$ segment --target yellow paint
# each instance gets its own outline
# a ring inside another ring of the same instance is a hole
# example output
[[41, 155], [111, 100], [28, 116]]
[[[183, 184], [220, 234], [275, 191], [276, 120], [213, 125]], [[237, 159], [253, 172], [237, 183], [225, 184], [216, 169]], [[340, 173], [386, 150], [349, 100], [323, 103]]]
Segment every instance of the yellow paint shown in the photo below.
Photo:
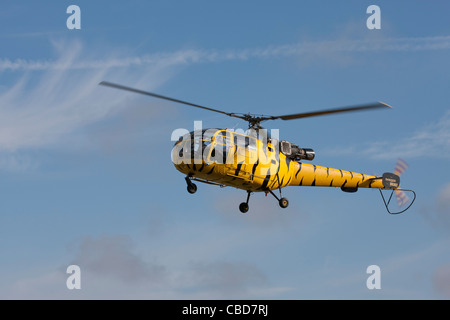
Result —
[[[283, 154], [270, 142], [264, 144], [262, 140], [228, 130], [217, 130], [209, 140], [196, 140], [192, 141], [190, 136], [185, 136], [183, 140], [176, 143], [172, 152], [172, 159], [177, 170], [196, 179], [215, 183], [255, 192], [265, 192], [287, 186], [312, 186], [358, 188], [374, 188], [385, 189], [381, 177], [314, 165], [309, 163], [293, 161], [289, 159]], [[201, 150], [204, 145], [203, 154], [192, 153], [190, 157], [186, 156], [192, 145], [197, 145]], [[220, 148], [226, 148], [227, 158], [218, 157]]]

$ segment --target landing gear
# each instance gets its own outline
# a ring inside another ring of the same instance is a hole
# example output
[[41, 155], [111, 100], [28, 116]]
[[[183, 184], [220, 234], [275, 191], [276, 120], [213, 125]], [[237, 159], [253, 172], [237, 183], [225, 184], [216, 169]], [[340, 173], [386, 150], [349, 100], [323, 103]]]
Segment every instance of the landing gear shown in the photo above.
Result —
[[289, 204], [288, 200], [286, 198], [282, 198], [279, 200], [279, 204], [281, 208], [287, 208]]
[[281, 186], [278, 173], [277, 172], [278, 187], [280, 195], [280, 200], [271, 190], [267, 190], [278, 200], [280, 208], [287, 208], [289, 204], [288, 200], [286, 198], [282, 197], [281, 190]]
[[250, 198], [251, 192], [249, 191], [246, 192], [248, 193], [246, 202], [242, 202], [239, 206], [239, 210], [243, 213], [244, 213], [248, 212], [249, 208], [249, 207], [248, 203]]
[[187, 185], [187, 190], [190, 194], [194, 194], [197, 190], [197, 188], [196, 184], [192, 183], [191, 183]]
[[191, 181], [190, 176], [187, 176], [185, 179], [187, 183], [187, 190], [190, 194], [194, 194], [197, 190], [197, 188], [196, 184], [195, 184]]
[[[287, 208], [289, 204], [289, 202], [287, 198], [279, 198], [271, 191], [273, 190], [267, 190], [267, 192], [270, 192], [278, 201], [280, 207], [283, 208]], [[243, 213], [244, 213], [248, 212], [249, 208], [248, 202], [249, 202], [251, 191], [247, 191], [247, 193], [248, 193], [246, 202], [242, 202], [239, 206], [239, 210]]]
[[239, 210], [243, 213], [244, 213], [248, 212], [249, 208], [249, 205], [246, 203], [244, 202], [239, 205]]
[[[283, 208], [287, 208], [289, 204], [289, 203], [288, 199], [283, 197], [284, 198], [279, 198], [271, 191], [273, 190], [268, 190], [268, 192], [269, 192], [278, 200], [279, 204], [280, 207]], [[281, 193], [280, 191], [280, 195], [281, 197]]]

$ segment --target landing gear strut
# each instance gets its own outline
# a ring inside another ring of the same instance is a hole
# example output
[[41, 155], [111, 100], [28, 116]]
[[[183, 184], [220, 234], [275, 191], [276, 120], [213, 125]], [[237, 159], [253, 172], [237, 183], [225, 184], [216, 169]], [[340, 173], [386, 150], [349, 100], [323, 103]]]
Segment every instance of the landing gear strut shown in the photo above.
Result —
[[243, 213], [244, 213], [248, 212], [249, 208], [249, 207], [248, 203], [250, 198], [251, 192], [249, 191], [246, 192], [248, 193], [246, 202], [242, 202], [239, 206], [239, 210]]
[[187, 190], [190, 194], [194, 194], [197, 190], [197, 188], [196, 184], [195, 184], [191, 181], [190, 176], [189, 176], [185, 177], [185, 178], [187, 185]]
[[286, 198], [282, 197], [281, 188], [281, 186], [278, 173], [277, 172], [278, 187], [280, 194], [280, 200], [270, 189], [269, 191], [278, 201], [281, 208], [287, 208], [289, 204], [288, 200]]
[[[282, 197], [283, 198], [279, 198], [270, 190], [267, 191], [269, 192], [278, 200], [279, 204], [280, 207], [283, 208], [287, 208], [289, 204], [289, 202], [287, 198]], [[281, 197], [281, 192], [280, 191], [280, 195]]]

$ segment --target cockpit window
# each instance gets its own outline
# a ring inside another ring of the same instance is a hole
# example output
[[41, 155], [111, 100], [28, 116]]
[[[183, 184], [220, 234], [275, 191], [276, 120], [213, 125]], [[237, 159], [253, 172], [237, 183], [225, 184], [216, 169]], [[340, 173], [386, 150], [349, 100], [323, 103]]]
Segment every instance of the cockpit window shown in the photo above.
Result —
[[206, 129], [208, 130], [203, 130], [203, 140], [208, 141], [212, 141], [212, 139], [214, 135], [217, 131], [216, 129]]
[[255, 138], [251, 137], [245, 137], [245, 145], [248, 149], [255, 150], [256, 150], [257, 144], [257, 142]]
[[231, 134], [229, 131], [221, 130], [215, 137], [215, 142], [221, 144], [232, 146], [233, 144], [231, 136]]

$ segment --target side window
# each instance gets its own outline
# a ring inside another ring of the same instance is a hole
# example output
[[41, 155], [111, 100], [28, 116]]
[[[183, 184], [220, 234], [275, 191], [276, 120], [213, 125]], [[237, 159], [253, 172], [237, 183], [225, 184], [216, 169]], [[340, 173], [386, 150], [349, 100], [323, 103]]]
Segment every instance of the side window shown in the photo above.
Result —
[[[252, 150], [256, 150], [257, 144], [256, 139], [252, 137], [246, 137], [247, 140], [248, 138], [248, 149]], [[247, 142], [246, 143], [247, 145]]]
[[246, 137], [242, 135], [234, 134], [234, 138], [233, 140], [235, 145], [243, 147], [247, 146], [246, 145]]
[[228, 147], [224, 145], [214, 145], [214, 147], [211, 151], [210, 159], [215, 162], [222, 164], [225, 164], [226, 162], [228, 151]]
[[231, 133], [227, 131], [222, 131], [223, 138], [223, 142], [224, 144], [229, 146], [233, 145], [232, 136], [231, 138]]
[[223, 144], [223, 136], [221, 134], [217, 134], [219, 135], [216, 135], [215, 140], [215, 142], [219, 144]]

